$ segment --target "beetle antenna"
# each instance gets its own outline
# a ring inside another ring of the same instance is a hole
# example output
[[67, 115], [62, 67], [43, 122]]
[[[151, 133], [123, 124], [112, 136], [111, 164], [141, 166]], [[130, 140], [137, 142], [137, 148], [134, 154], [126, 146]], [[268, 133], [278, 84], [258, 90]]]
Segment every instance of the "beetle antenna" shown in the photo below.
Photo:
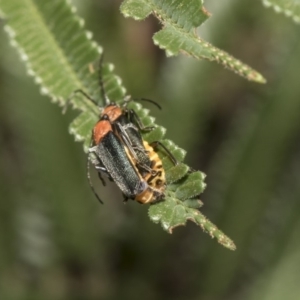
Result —
[[135, 101], [145, 101], [151, 103], [157, 107], [158, 109], [162, 110], [162, 107], [155, 101], [150, 99], [144, 98], [138, 98], [134, 99], [131, 100]]
[[103, 68], [104, 54], [103, 52], [99, 60], [99, 66], [98, 70], [99, 82], [101, 97], [102, 97], [104, 106], [106, 106], [110, 104], [110, 102], [106, 94], [104, 86], [103, 78], [102, 74], [103, 72]]
[[90, 171], [90, 162], [89, 155], [87, 159], [86, 169], [88, 181], [91, 189], [93, 193], [97, 199], [101, 204], [104, 204], [102, 200], [101, 200], [99, 196], [96, 192], [94, 188], [93, 184], [91, 180]]

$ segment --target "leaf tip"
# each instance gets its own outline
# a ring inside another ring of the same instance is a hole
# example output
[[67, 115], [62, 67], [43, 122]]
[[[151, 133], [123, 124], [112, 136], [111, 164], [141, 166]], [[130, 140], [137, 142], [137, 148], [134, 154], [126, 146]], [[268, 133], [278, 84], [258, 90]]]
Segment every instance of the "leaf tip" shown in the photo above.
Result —
[[156, 215], [152, 215], [148, 212], [149, 217], [153, 222], [157, 224], [159, 222], [160, 218], [160, 217]]
[[249, 80], [257, 82], [257, 83], [266, 84], [267, 80], [259, 73], [255, 72], [251, 72], [249, 75]]
[[203, 14], [204, 12], [204, 15], [208, 16], [206, 17], [211, 17], [212, 14], [203, 6], [202, 5], [202, 9], [201, 7]]
[[125, 0], [121, 5], [120, 10], [124, 17], [131, 17], [137, 21], [145, 19], [152, 11], [151, 6], [147, 5], [145, 2], [145, 1]]
[[[234, 251], [236, 250], [236, 246], [234, 242], [228, 237], [224, 234], [223, 233], [221, 234], [216, 237], [219, 243], [225, 247], [226, 248], [230, 250]], [[213, 235], [212, 237], [214, 237]]]

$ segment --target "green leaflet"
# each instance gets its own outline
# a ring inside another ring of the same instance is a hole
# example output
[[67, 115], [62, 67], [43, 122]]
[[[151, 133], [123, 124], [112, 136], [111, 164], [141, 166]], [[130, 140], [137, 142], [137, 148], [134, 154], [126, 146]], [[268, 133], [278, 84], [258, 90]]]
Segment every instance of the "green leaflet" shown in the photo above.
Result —
[[155, 44], [161, 48], [166, 50], [167, 56], [178, 55], [180, 51], [197, 59], [206, 59], [212, 61], [216, 61], [237, 74], [246, 78], [249, 80], [261, 83], [267, 82], [262, 75], [240, 61], [231, 56], [227, 53], [213, 46], [207, 42], [199, 38], [196, 32], [196, 28], [200, 26], [210, 15], [203, 6], [203, 1], [195, 0], [167, 0], [163, 1], [153, 0], [125, 0], [121, 7], [122, 13], [127, 17], [131, 17], [137, 20], [144, 19], [149, 15], [150, 11], [160, 20], [163, 25], [163, 29], [156, 33], [153, 38]]
[[[91, 39], [92, 34], [85, 31], [83, 26], [84, 22], [75, 13], [75, 9], [69, 1], [61, 0], [46, 1], [42, 0], [0, 0], [0, 11], [5, 21], [5, 29], [9, 36], [11, 43], [18, 51], [27, 68], [28, 74], [34, 77], [35, 81], [41, 88], [41, 92], [48, 95], [52, 100], [62, 106], [69, 102], [75, 108], [82, 112], [70, 125], [70, 132], [75, 136], [75, 140], [84, 142], [84, 148], [86, 152], [90, 141], [91, 130], [97, 120], [98, 108], [80, 94], [74, 94], [75, 90], [80, 89], [84, 91], [97, 101], [101, 100], [98, 82], [97, 65], [102, 49]], [[151, 132], [143, 135], [148, 142], [161, 141], [177, 159], [179, 163], [176, 167], [171, 163], [167, 154], [162, 148], [158, 151], [165, 169], [169, 185], [166, 192], [167, 197], [166, 201], [150, 207], [149, 215], [152, 220], [157, 220], [157, 210], [159, 210], [161, 222], [166, 229], [165, 216], [171, 216], [168, 227], [170, 233], [174, 227], [184, 224], [188, 219], [192, 220], [230, 249], [235, 249], [224, 241], [229, 239], [219, 232], [214, 225], [204, 218], [196, 208], [201, 206], [201, 201], [193, 198], [201, 193], [205, 189], [204, 176], [201, 172], [189, 173], [189, 167], [182, 163], [186, 152], [172, 142], [164, 139], [166, 130], [162, 127], [154, 124], [154, 119], [148, 115], [148, 110], [142, 108], [140, 104], [132, 102], [129, 107], [134, 108], [144, 125], [157, 127]], [[125, 95], [125, 90], [120, 80], [113, 72], [113, 65], [105, 64], [103, 68], [103, 80], [108, 97], [114, 101], [121, 101]], [[194, 14], [195, 19], [192, 23], [199, 22], [203, 15]], [[142, 17], [148, 13], [143, 5], [144, 10], [139, 12]]]
[[267, 7], [271, 7], [276, 11], [274, 12], [283, 13], [287, 16], [292, 18], [296, 23], [300, 23], [300, 2], [297, 0], [263, 0], [263, 4]]
[[[175, 191], [176, 198], [183, 200], [184, 200], [195, 197], [203, 192], [206, 186], [204, 182], [205, 176], [205, 174], [198, 171], [199, 172], [194, 172], [190, 174], [181, 181], [179, 186], [176, 189], [176, 193]], [[199, 181], [203, 182], [201, 183], [203, 184], [199, 185]]]
[[139, 20], [145, 19], [152, 11], [151, 6], [147, 5], [146, 1], [136, 0], [130, 0], [126, 2], [126, 5], [123, 4], [122, 9], [122, 13], [127, 17], [128, 17], [132, 16], [134, 19]]
[[155, 205], [151, 205], [149, 211], [149, 215], [153, 222], [157, 223], [161, 223], [163, 229], [171, 233], [174, 228], [178, 226], [185, 225], [188, 219], [198, 225], [213, 238], [216, 238], [218, 242], [227, 248], [231, 250], [235, 250], [236, 248], [233, 242], [213, 224], [204, 216], [196, 209], [187, 207], [173, 198], [167, 197], [165, 200]]

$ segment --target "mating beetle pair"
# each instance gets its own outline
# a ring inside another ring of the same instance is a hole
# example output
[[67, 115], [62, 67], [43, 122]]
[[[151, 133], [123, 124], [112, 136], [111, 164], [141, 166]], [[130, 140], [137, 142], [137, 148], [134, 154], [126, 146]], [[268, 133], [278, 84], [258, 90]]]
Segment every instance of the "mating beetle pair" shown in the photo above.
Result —
[[[89, 167], [90, 161], [92, 161], [103, 184], [106, 184], [100, 173], [105, 173], [109, 179], [115, 182], [122, 192], [124, 196], [124, 200], [133, 199], [140, 203], [152, 203], [163, 199], [166, 185], [165, 172], [163, 168], [161, 160], [154, 149], [159, 146], [163, 148], [170, 158], [172, 162], [176, 165], [177, 161], [167, 148], [159, 142], [155, 142], [150, 144], [143, 140], [141, 132], [153, 131], [154, 127], [144, 127], [141, 121], [133, 109], [127, 109], [127, 105], [131, 99], [125, 97], [123, 107], [110, 102], [105, 93], [102, 80], [102, 56], [100, 61], [99, 72], [101, 90], [105, 105], [101, 112], [99, 120], [94, 127], [92, 133], [92, 142], [89, 150], [88, 165], [88, 171], [87, 175], [92, 189], [98, 200], [103, 203], [99, 196], [96, 193], [90, 180]], [[98, 106], [96, 102], [80, 89], [74, 92], [79, 92]], [[147, 99], [141, 99], [155, 104], [160, 108], [155, 102]]]
[[[97, 171], [106, 173], [111, 180], [115, 182], [122, 192], [125, 199], [133, 199], [141, 203], [149, 203], [163, 198], [165, 186], [165, 175], [160, 159], [152, 147], [147, 142], [143, 141], [139, 129], [130, 120], [131, 111], [125, 111], [115, 104], [112, 104], [105, 107], [101, 115], [100, 119], [94, 127], [92, 137], [92, 146], [89, 150], [90, 154], [94, 154], [96, 161], [95, 167]], [[117, 119], [113, 119], [109, 110], [112, 108], [116, 110], [120, 110], [121, 115]]]

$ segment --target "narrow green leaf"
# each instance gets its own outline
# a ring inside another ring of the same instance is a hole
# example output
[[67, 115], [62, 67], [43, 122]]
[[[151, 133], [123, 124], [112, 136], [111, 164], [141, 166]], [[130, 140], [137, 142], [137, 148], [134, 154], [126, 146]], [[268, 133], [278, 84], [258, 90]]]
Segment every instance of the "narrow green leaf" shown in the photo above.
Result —
[[177, 28], [173, 26], [166, 26], [165, 28], [154, 35], [154, 43], [162, 48], [167, 50], [167, 56], [177, 55], [181, 51], [194, 57], [198, 59], [205, 59], [219, 62], [227, 68], [241, 76], [242, 76], [252, 81], [256, 81], [261, 83], [265, 83], [265, 79], [261, 75], [251, 68], [240, 61], [234, 58], [227, 53], [215, 47], [201, 39], [193, 33], [188, 32], [184, 33], [182, 32], [178, 32]]
[[229, 238], [220, 230], [210, 221], [202, 214], [198, 211], [194, 212], [193, 210], [194, 219], [190, 219], [192, 220], [198, 224], [205, 232], [209, 233], [210, 237], [218, 239], [216, 240], [225, 247], [231, 250], [236, 250], [236, 247], [233, 241]]
[[174, 198], [168, 197], [165, 200], [155, 205], [152, 205], [149, 209], [149, 215], [152, 221], [156, 223], [161, 223], [163, 229], [172, 234], [172, 231], [175, 227], [185, 225], [188, 219], [198, 225], [213, 238], [216, 238], [218, 242], [227, 248], [231, 250], [235, 250], [236, 248], [232, 240], [229, 238], [222, 232], [203, 215], [196, 209], [184, 206], [181, 201], [176, 201]]
[[284, 13], [287, 17], [291, 17], [296, 23], [300, 23], [300, 2], [297, 0], [263, 0], [263, 4], [267, 7], [272, 7], [276, 13]]
[[[153, 14], [160, 20], [163, 25], [163, 29], [154, 35], [153, 39], [155, 44], [161, 48], [166, 50], [168, 56], [177, 55], [182, 52], [197, 59], [206, 59], [212, 61], [216, 61], [237, 74], [246, 78], [249, 80], [261, 83], [265, 83], [266, 81], [263, 76], [248, 66], [244, 64], [227, 53], [215, 47], [198, 37], [196, 33], [196, 28], [200, 26], [209, 16], [209, 14], [203, 5], [203, 1], [195, 0], [167, 0], [163, 1], [153, 0], [127, 0], [122, 3], [121, 10], [125, 17], [131, 17], [138, 20], [145, 18], [149, 13], [150, 8]], [[145, 11], [148, 13], [143, 13]]]

